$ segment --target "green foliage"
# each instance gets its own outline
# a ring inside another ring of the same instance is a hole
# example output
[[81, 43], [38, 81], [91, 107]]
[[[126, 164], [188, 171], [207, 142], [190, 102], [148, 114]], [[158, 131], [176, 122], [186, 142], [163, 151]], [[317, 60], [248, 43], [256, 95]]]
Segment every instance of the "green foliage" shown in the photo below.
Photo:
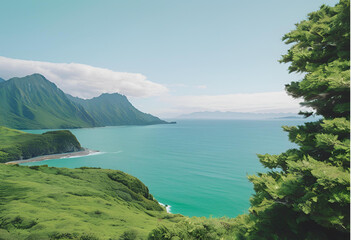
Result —
[[119, 240], [136, 240], [138, 235], [138, 234], [137, 230], [133, 229], [129, 230], [128, 230], [123, 233], [120, 237]]
[[[322, 6], [320, 10], [309, 14], [308, 20], [302, 22], [296, 25], [296, 29], [285, 35], [283, 39], [289, 44], [294, 44], [281, 61], [291, 64], [289, 68], [290, 72], [302, 72], [306, 73], [302, 81], [289, 84], [286, 89], [293, 97], [302, 97], [304, 101], [302, 105], [310, 107], [318, 114], [325, 118], [316, 122], [310, 122], [298, 127], [283, 127], [289, 134], [290, 141], [297, 144], [298, 148], [289, 150], [279, 155], [258, 155], [261, 163], [271, 170], [266, 173], [250, 176], [249, 179], [254, 185], [255, 194], [251, 199], [250, 215], [240, 219], [248, 224], [237, 224], [237, 238], [249, 239], [349, 239], [350, 227], [350, 101], [349, 96], [350, 92], [349, 49], [350, 32], [349, 15], [349, 1], [342, 0], [334, 7]], [[306, 116], [312, 114], [307, 111]]]
[[[161, 223], [168, 227], [183, 218], [182, 216], [168, 214], [156, 201], [145, 198], [140, 190], [147, 187], [141, 185], [139, 189], [132, 189], [127, 186], [139, 186], [141, 182], [137, 179], [120, 171], [97, 169], [76, 169], [54, 168], [39, 165], [35, 169], [22, 166], [0, 164], [0, 239], [4, 236], [8, 239], [74, 239], [78, 240], [115, 239], [145, 239], [150, 231], [155, 228]], [[112, 180], [108, 175], [119, 175], [119, 180]], [[124, 193], [135, 197], [125, 200]]]
[[220, 218], [211, 218], [209, 219], [202, 217], [203, 218], [193, 217], [191, 218], [187, 218], [184, 220], [169, 227], [162, 225], [150, 232], [148, 239], [151, 240], [157, 240], [161, 239], [170, 240], [178, 240], [183, 239], [192, 240], [201, 239], [205, 240], [220, 239], [235, 239], [235, 233], [237, 221], [236, 219]]
[[149, 200], [153, 200], [153, 196], [150, 194], [148, 189], [140, 180], [130, 181], [130, 179], [134, 179], [134, 177], [128, 174], [121, 172], [116, 172], [108, 174], [109, 178], [115, 181], [121, 182], [129, 188], [133, 190], [134, 192], [139, 193]]
[[350, 26], [350, 2], [347, 0], [342, 0], [334, 7], [322, 6], [319, 11], [310, 13], [308, 19], [303, 21], [296, 25], [296, 29], [287, 34], [283, 38], [287, 44], [294, 44], [289, 50], [287, 54], [283, 56], [281, 62], [290, 63], [289, 71], [307, 73], [301, 82], [293, 82], [286, 86], [287, 92], [294, 97], [302, 97], [304, 100], [303, 105], [313, 108], [317, 114], [324, 116], [326, 118], [345, 117], [349, 119], [350, 109]]
[[36, 240], [40, 238], [41, 239], [48, 239], [48, 236], [50, 240], [64, 240], [68, 239], [79, 240], [98, 240], [100, 239], [93, 234], [88, 234], [82, 233], [84, 234], [74, 233], [69, 233], [55, 232], [48, 235], [42, 234], [39, 235], [40, 237], [37, 236], [39, 234], [31, 235], [25, 239], [27, 240], [30, 239]]
[[66, 130], [56, 131], [52, 131], [41, 134], [31, 134], [16, 130], [0, 126], [0, 163], [5, 162], [22, 159], [30, 158], [42, 155], [62, 153], [68, 152], [72, 152], [82, 150], [80, 144], [74, 135], [70, 131]]

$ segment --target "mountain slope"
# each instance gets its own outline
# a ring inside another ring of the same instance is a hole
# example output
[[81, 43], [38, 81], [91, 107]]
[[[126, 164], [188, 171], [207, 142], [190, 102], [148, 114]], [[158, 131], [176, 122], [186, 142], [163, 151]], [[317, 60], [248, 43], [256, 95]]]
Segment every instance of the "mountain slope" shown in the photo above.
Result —
[[39, 74], [35, 74], [20, 78], [12, 78], [6, 81], [0, 81], [0, 125], [17, 129], [43, 129], [92, 127], [103, 126], [128, 125], [146, 125], [168, 123], [154, 116], [142, 112], [137, 109], [130, 103], [126, 97], [117, 93], [111, 94], [102, 94], [101, 96], [85, 100], [67, 95], [62, 91], [53, 83], [49, 81], [43, 76]]
[[22, 159], [25, 159], [42, 155], [63, 153], [70, 152], [74, 152], [78, 151], [83, 150], [80, 144], [76, 138], [70, 131], [66, 130], [55, 131], [51, 131], [41, 134], [32, 134], [0, 126], [0, 163], [5, 162]]
[[0, 125], [12, 128], [21, 129], [57, 128], [66, 128], [89, 127], [98, 126], [98, 123], [87, 113], [83, 107], [69, 100], [63, 92], [53, 83], [49, 81], [39, 73], [21, 78], [12, 78], [6, 81], [0, 83]]
[[112, 94], [103, 94], [98, 97], [86, 100], [71, 96], [67, 95], [69, 99], [83, 106], [95, 120], [104, 126], [127, 125], [140, 125], [159, 124], [166, 123], [166, 122], [156, 117], [149, 114], [144, 113], [135, 108], [128, 100], [125, 96], [117, 93]]
[[0, 82], [4, 82], [5, 80], [2, 78], [0, 78]]

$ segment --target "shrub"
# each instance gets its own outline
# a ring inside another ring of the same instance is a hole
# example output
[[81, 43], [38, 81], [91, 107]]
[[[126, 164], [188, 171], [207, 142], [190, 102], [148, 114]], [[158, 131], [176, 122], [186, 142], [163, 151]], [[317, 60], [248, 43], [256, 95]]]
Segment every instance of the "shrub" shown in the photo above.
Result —
[[133, 240], [137, 239], [138, 233], [136, 230], [132, 229], [125, 231], [119, 238], [119, 240]]

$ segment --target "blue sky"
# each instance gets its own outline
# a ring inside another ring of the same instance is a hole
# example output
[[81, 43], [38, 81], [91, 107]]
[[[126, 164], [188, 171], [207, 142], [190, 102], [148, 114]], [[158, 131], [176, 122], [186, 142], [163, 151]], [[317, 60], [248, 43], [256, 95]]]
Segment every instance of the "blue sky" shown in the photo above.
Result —
[[[307, 1], [303, 0], [287, 1], [283, 0], [247, 1], [222, 0], [218, 1], [169, 1], [165, 0], [153, 1], [86, 1], [67, 1], [30, 1], [3, 0], [1, 4], [0, 25], [1, 30], [0, 47], [0, 54], [3, 58], [0, 68], [0, 75], [6, 78], [27, 73], [31, 64], [27, 61], [12, 61], [12, 71], [8, 70], [12, 59], [42, 62], [35, 70], [49, 66], [54, 68], [59, 77], [52, 76], [54, 82], [65, 90], [83, 97], [90, 97], [95, 94], [83, 96], [85, 88], [95, 88], [92, 81], [99, 81], [99, 91], [115, 90], [127, 95], [135, 105], [144, 111], [166, 117], [172, 117], [193, 111], [215, 110], [228, 111], [245, 111], [246, 102], [248, 111], [297, 111], [296, 102], [288, 103], [286, 98], [278, 94], [289, 81], [301, 79], [301, 75], [288, 75], [287, 66], [276, 61], [289, 49], [281, 40], [282, 36], [294, 28], [294, 24], [306, 18], [307, 13], [317, 10], [321, 4], [334, 5], [338, 1], [324, 0]], [[80, 88], [75, 89], [74, 83], [80, 76], [75, 75], [74, 81], [61, 72], [67, 72], [63, 65], [44, 65], [48, 63], [76, 63], [83, 64]], [[100, 74], [114, 80], [99, 79], [100, 69], [108, 69], [112, 72], [138, 73], [143, 76], [129, 74], [126, 79], [121, 75]], [[268, 98], [273, 96], [267, 106], [251, 104], [254, 98]], [[92, 66], [98, 72], [92, 77], [83, 71], [91, 72], [88, 66]], [[130, 85], [137, 86], [139, 93], [134, 93]], [[274, 104], [280, 97], [284, 98], [279, 106]], [[123, 87], [117, 82], [124, 78]], [[145, 89], [145, 93], [140, 93], [141, 89]]]

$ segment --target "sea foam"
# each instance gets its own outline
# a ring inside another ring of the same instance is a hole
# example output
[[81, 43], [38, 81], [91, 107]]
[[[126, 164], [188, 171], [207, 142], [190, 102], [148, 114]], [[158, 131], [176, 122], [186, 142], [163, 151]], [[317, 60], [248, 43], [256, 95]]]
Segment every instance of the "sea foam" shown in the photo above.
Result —
[[[91, 156], [96, 155], [105, 154], [105, 152], [95, 151], [90, 153], [89, 153], [85, 155], [71, 156], [67, 156], [59, 158], [57, 159], [65, 159], [69, 158], [69, 159], [73, 158], [77, 158]], [[47, 160], [51, 160], [53, 159], [49, 159]]]
[[159, 202], [160, 205], [166, 208], [167, 213], [171, 213], [171, 206], [170, 205], [166, 205], [162, 203]]

